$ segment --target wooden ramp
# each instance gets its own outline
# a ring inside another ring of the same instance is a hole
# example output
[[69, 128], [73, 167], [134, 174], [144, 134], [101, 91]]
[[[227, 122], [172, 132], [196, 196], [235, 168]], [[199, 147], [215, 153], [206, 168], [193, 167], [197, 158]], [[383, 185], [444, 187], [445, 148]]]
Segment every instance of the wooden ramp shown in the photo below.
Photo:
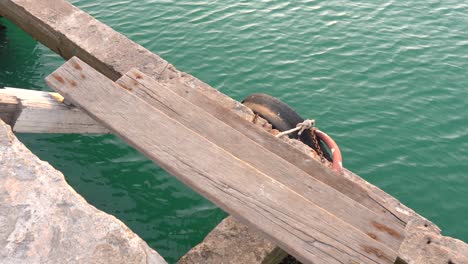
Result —
[[334, 173], [324, 168], [309, 173], [272, 151], [275, 141], [279, 147], [281, 141], [266, 133], [248, 136], [241, 126], [252, 125], [239, 118], [236, 125], [216, 117], [228, 111], [217, 107], [215, 115], [190, 102], [139, 71], [133, 69], [115, 83], [77, 58], [73, 58], [46, 79], [49, 85], [82, 110], [189, 186], [234, 216], [266, 234], [285, 250], [305, 263], [394, 263], [400, 244], [404, 237], [403, 225], [381, 208], [372, 210], [312, 176], [325, 177]]

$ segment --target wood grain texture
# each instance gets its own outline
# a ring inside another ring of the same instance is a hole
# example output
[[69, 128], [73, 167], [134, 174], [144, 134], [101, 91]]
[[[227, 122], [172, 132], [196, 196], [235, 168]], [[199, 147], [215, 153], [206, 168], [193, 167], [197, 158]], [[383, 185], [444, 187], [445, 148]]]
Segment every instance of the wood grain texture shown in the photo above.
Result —
[[[387, 206], [386, 202], [376, 195], [372, 195], [366, 190], [357, 184], [344, 177], [333, 172], [308, 155], [285, 142], [279, 140], [274, 136], [229, 110], [218, 103], [204, 96], [200, 91], [188, 87], [185, 83], [179, 82], [175, 82], [169, 85], [165, 85], [165, 87], [188, 101], [193, 105], [197, 106], [209, 113], [216, 119], [220, 120], [249, 138], [258, 143], [268, 150], [279, 156], [302, 170], [311, 176], [335, 189], [380, 215], [383, 214], [389, 221], [393, 222], [403, 228], [407, 218], [402, 214]], [[136, 89], [133, 93], [138, 93], [142, 96], [151, 97], [151, 95], [145, 95], [145, 90]], [[125, 81], [124, 76], [120, 82], [124, 87], [133, 83], [132, 81]], [[136, 77], [128, 74], [126, 78], [136, 79]]]
[[71, 60], [47, 78], [48, 84], [86, 112], [161, 166], [180, 180], [241, 220], [265, 233], [284, 249], [306, 263], [393, 263], [397, 256], [395, 252], [307, 199], [299, 193], [236, 157], [224, 149], [125, 90], [89, 67], [77, 67]]
[[[92, 133], [108, 133], [109, 131], [86, 114], [75, 107], [68, 106], [62, 103], [63, 98], [59, 94], [41, 91], [13, 88], [0, 89], [0, 116], [4, 115], [11, 116], [10, 120], [4, 120], [7, 124], [11, 125], [14, 132], [31, 133], [79, 133], [83, 134]], [[7, 98], [16, 98], [13, 101]]]
[[[398, 224], [389, 220], [385, 214], [374, 212], [313, 177], [324, 170], [319, 170], [310, 175], [263, 147], [261, 143], [253, 140], [213, 116], [202, 109], [194, 105], [139, 71], [134, 69], [121, 78], [117, 82], [121, 87], [129, 91], [167, 115], [225, 150], [241, 160], [292, 189], [310, 201], [322, 207], [332, 214], [357, 228], [377, 241], [382, 243], [397, 251], [404, 237], [403, 228]], [[70, 63], [83, 64], [75, 59], [71, 59]], [[83, 69], [88, 65], [82, 65]], [[246, 122], [244, 119], [238, 122]]]
[[[237, 129], [255, 141], [261, 141], [270, 146], [269, 150], [289, 161], [310, 174], [317, 170], [323, 170], [322, 166], [292, 146], [264, 136], [265, 132], [254, 125], [238, 122], [242, 117], [248, 117], [245, 107], [188, 74], [178, 71], [174, 67], [158, 56], [120, 34], [64, 0], [0, 0], [0, 14], [11, 20], [42, 43], [67, 59], [73, 56], [77, 56], [111, 79], [116, 80], [132, 68], [136, 67], [153, 78], [157, 78], [159, 82], [167, 84], [169, 88], [191, 102]], [[395, 221], [405, 225], [408, 219], [407, 215], [394, 208], [386, 200], [342, 176], [331, 173], [317, 175], [317, 179], [329, 185], [369, 208], [377, 213], [382, 212], [389, 215]]]

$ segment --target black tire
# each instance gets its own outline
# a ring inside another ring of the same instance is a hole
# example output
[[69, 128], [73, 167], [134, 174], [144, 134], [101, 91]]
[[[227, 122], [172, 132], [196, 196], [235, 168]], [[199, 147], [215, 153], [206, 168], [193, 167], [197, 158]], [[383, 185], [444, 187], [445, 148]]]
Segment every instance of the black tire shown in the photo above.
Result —
[[[299, 114], [286, 104], [280, 100], [267, 94], [253, 94], [245, 98], [242, 102], [245, 106], [249, 107], [252, 111], [268, 121], [274, 128], [280, 131], [285, 131], [296, 127], [297, 124], [303, 122], [304, 120]], [[312, 148], [317, 151], [316, 147], [313, 141], [311, 134], [304, 131], [299, 138], [297, 132], [287, 135], [291, 138], [298, 139]], [[319, 146], [327, 160], [332, 161], [331, 157], [323, 143], [320, 140]]]

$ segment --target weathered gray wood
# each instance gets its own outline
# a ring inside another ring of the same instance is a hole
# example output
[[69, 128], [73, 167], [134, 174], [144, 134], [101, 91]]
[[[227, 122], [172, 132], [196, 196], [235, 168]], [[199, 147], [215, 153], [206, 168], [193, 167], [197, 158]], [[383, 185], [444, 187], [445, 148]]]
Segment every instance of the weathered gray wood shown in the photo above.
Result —
[[80, 107], [96, 120], [100, 120], [105, 126], [142, 152], [180, 180], [238, 218], [262, 231], [290, 253], [306, 263], [393, 263], [397, 256], [394, 251], [336, 217], [290, 188], [232, 155], [222, 148], [123, 89], [92, 69], [69, 62], [47, 78], [48, 84], [76, 105]]
[[66, 106], [63, 102], [63, 97], [56, 93], [13, 88], [0, 89], [0, 117], [8, 124], [12, 126], [14, 132], [33, 133], [108, 133], [109, 131], [86, 114], [75, 107]]
[[390, 206], [378, 195], [372, 193], [346, 178], [329, 170], [308, 155], [289, 144], [277, 140], [277, 138], [250, 122], [248, 122], [240, 116], [200, 93], [200, 91], [191, 88], [183, 82], [176, 81], [170, 85], [165, 85], [170, 89], [193, 104], [200, 107], [222, 121], [251, 139], [259, 143], [267, 149], [303, 170], [313, 177], [327, 184], [377, 213], [382, 213], [387, 215], [389, 219], [403, 226], [405, 225], [408, 219], [408, 215], [400, 212]]
[[[247, 121], [238, 115], [214, 101], [208, 98], [198, 91], [189, 87], [184, 82], [175, 82], [164, 87], [166, 87], [185, 99], [189, 101], [194, 105], [198, 106], [209, 113], [215, 118], [224, 122], [247, 137], [260, 144], [265, 148], [296, 166], [306, 172], [311, 176], [334, 188], [378, 214], [384, 214], [391, 221], [396, 223], [401, 226], [405, 225], [407, 215], [401, 213], [388, 206], [380, 197], [372, 194], [360, 186], [346, 178], [329, 170], [308, 155], [285, 142], [280, 141], [275, 137], [252, 123]], [[140, 93], [144, 93], [144, 91], [136, 91]]]
[[34, 37], [66, 59], [76, 55], [99, 71], [113, 80], [117, 79], [132, 68], [137, 68], [152, 78], [156, 78], [178, 94], [244, 134], [254, 140], [262, 143], [264, 147], [292, 163], [303, 170], [369, 208], [377, 213], [383, 212], [396, 222], [406, 223], [408, 219], [407, 215], [396, 210], [382, 198], [339, 175], [329, 172], [325, 172], [321, 165], [293, 147], [265, 135], [266, 133], [253, 125], [245, 122], [237, 122], [242, 119], [236, 115], [248, 117], [245, 107], [193, 77], [188, 74], [177, 71], [174, 67], [156, 55], [103, 24], [64, 0], [0, 0], [0, 13], [17, 24]]
[[[404, 236], [403, 228], [398, 224], [391, 221], [382, 213], [376, 213], [372, 211], [329, 186], [316, 179], [297, 167], [266, 149], [260, 143], [246, 137], [241, 133], [173, 92], [142, 73], [134, 69], [121, 78], [116, 82], [122, 87], [130, 91], [159, 110], [230, 153], [245, 162], [299, 193], [307, 199], [319, 205], [337, 217], [352, 225], [376, 240], [382, 243], [397, 251]], [[90, 67], [72, 57], [69, 64], [85, 68]], [[244, 119], [238, 122], [246, 122]]]

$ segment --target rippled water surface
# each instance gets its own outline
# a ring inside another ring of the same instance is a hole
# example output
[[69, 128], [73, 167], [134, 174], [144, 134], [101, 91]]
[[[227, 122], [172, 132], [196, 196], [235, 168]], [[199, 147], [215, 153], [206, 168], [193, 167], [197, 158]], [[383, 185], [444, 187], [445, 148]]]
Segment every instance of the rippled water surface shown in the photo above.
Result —
[[[468, 101], [468, 3], [460, 0], [444, 1], [401, 0], [387, 1], [289, 1], [277, 0], [255, 1], [177, 1], [147, 0], [143, 1], [73, 0], [74, 4], [169, 61], [181, 70], [188, 72], [237, 100], [255, 92], [270, 93], [288, 103], [304, 116], [317, 119], [318, 126], [334, 137], [344, 152], [345, 166], [383, 189], [440, 226], [445, 234], [468, 241], [468, 114], [465, 107]], [[225, 214], [113, 136], [49, 135], [24, 135], [19, 136], [40, 158], [48, 161], [65, 174], [68, 182], [93, 205], [120, 218], [172, 263], [198, 242], [223, 218]], [[0, 33], [0, 85], [48, 90], [42, 79], [64, 61], [3, 19], [8, 30]]]

